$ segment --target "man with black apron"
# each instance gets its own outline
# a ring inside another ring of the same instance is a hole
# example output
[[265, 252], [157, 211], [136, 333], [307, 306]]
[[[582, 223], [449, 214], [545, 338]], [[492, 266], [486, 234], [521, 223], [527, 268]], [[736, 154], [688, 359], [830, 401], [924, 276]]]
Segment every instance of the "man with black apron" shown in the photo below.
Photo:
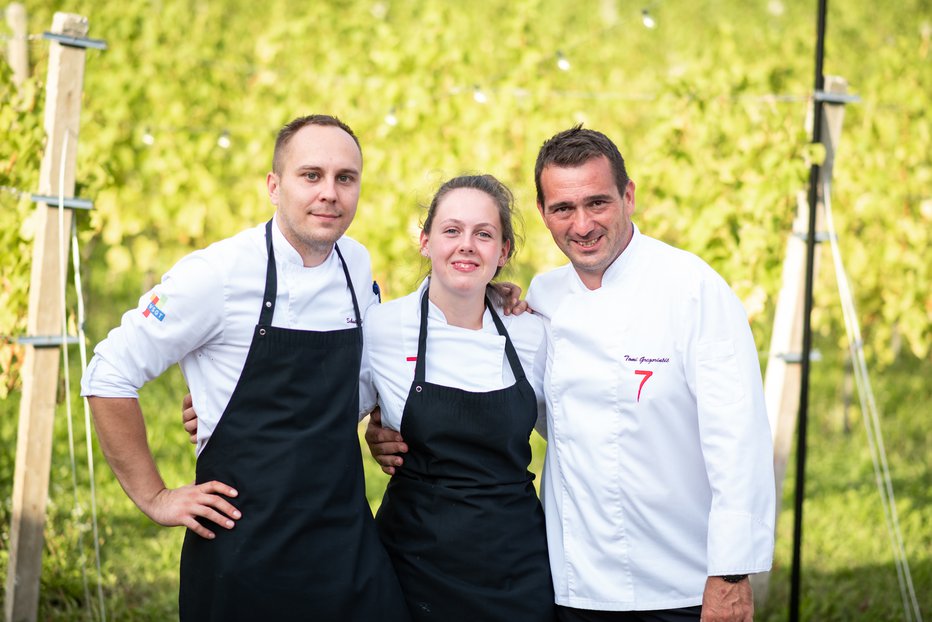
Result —
[[[160, 524], [188, 526], [181, 564], [180, 615], [182, 620], [384, 620], [405, 622], [409, 619], [396, 577], [378, 536], [366, 498], [356, 429], [361, 348], [361, 308], [350, 272], [369, 278], [365, 248], [342, 235], [355, 213], [362, 163], [358, 143], [350, 129], [334, 118], [317, 115], [294, 120], [279, 133], [268, 190], [278, 210], [273, 221], [185, 257], [98, 348], [83, 381], [82, 393], [89, 396], [103, 452], [128, 495], [151, 518]], [[135, 390], [179, 360], [195, 401], [205, 413], [195, 485], [166, 489], [146, 444], [145, 427]], [[275, 247], [289, 256], [276, 264]]]
[[[348, 379], [358, 378], [362, 348], [360, 312], [350, 276], [339, 247], [335, 245], [352, 299], [357, 327], [338, 331], [301, 331], [271, 326], [277, 283], [270, 222], [266, 224], [268, 255], [266, 290], [260, 314], [244, 369], [224, 414], [197, 463], [197, 484], [218, 479], [246, 492], [238, 507], [244, 516], [233, 530], [221, 531], [210, 541], [187, 531], [181, 561], [180, 615], [182, 620], [340, 620], [405, 619], [399, 589], [375, 530], [366, 498], [356, 427], [359, 394], [358, 384]], [[267, 453], [255, 452], [254, 444], [276, 449]]]
[[419, 337], [414, 379], [404, 408], [401, 430], [409, 448], [404, 465], [389, 483], [376, 518], [381, 537], [388, 550], [402, 584], [412, 617], [418, 621], [547, 622], [554, 617], [552, 582], [549, 569], [543, 513], [527, 467], [531, 457], [528, 438], [537, 418], [537, 400], [509, 335], [491, 304], [485, 303], [500, 335], [505, 336], [505, 352], [516, 381], [511, 387], [483, 393], [426, 383], [428, 288], [424, 289], [421, 300]]

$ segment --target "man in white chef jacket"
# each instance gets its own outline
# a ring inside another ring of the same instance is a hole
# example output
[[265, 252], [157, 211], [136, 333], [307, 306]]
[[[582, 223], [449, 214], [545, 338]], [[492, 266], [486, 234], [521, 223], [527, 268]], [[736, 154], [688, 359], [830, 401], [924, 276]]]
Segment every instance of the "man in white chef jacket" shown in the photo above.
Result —
[[758, 356], [742, 305], [722, 278], [698, 257], [643, 235], [631, 219], [635, 209], [635, 189], [616, 146], [602, 133], [578, 127], [557, 134], [542, 145], [535, 168], [538, 208], [555, 241], [572, 263], [534, 278], [527, 300], [534, 310], [549, 319], [545, 392], [548, 409], [548, 444], [542, 490], [558, 614], [560, 621], [670, 620], [745, 621], [753, 618], [752, 592], [747, 575], [770, 569], [773, 551], [774, 489], [771, 438], [764, 403]]
[[[262, 301], [267, 259], [264, 223], [180, 260], [163, 278], [162, 282], [140, 298], [139, 307], [124, 314], [121, 325], [99, 344], [82, 380], [82, 395], [91, 396], [99, 438], [106, 452], [111, 435], [112, 450], [121, 454], [112, 468], [127, 471], [128, 494], [152, 520], [164, 525], [184, 525], [204, 537], [212, 537], [212, 532], [194, 519], [204, 516], [221, 528], [232, 529], [239, 513], [223, 497], [236, 497], [237, 491], [215, 482], [166, 490], [153, 462], [123, 448], [146, 441], [142, 417], [129, 411], [138, 410], [138, 389], [178, 361], [194, 398], [200, 422], [197, 432], [197, 454], [204, 449], [240, 378], [258, 315], [255, 300]], [[276, 173], [269, 174], [271, 199], [277, 208], [271, 232], [280, 273], [276, 320], [292, 328], [321, 330], [346, 328], [354, 310], [343, 301], [344, 275], [338, 258], [327, 250], [311, 268], [289, 239], [299, 235], [310, 242], [319, 237], [324, 249], [340, 238], [346, 263], [359, 292], [362, 312], [377, 301], [371, 289], [371, 261], [366, 247], [342, 235], [356, 214], [361, 172], [361, 153], [355, 135], [338, 120], [320, 116], [276, 144], [273, 168], [281, 173], [283, 158], [295, 137], [317, 166], [308, 170], [323, 190], [305, 198], [289, 185], [280, 184]], [[303, 221], [315, 219], [304, 207], [315, 200], [340, 217], [320, 218], [312, 228]], [[109, 433], [118, 426], [133, 426], [116, 434]], [[229, 284], [217, 276], [229, 274]]]
[[[266, 188], [276, 211], [272, 220], [189, 255], [176, 264], [97, 348], [82, 381], [82, 394], [89, 397], [101, 448], [126, 493], [146, 515], [159, 524], [187, 526], [180, 567], [179, 620], [365, 621], [376, 617], [402, 622], [410, 621], [390, 560], [380, 542], [366, 497], [357, 434], [363, 313], [375, 301], [369, 255], [364, 246], [343, 235], [355, 216], [361, 186], [362, 156], [358, 140], [346, 124], [325, 114], [297, 118], [279, 131]], [[179, 361], [200, 417], [196, 484], [169, 489], [163, 482], [147, 445], [144, 421], [137, 397], [138, 388]]]

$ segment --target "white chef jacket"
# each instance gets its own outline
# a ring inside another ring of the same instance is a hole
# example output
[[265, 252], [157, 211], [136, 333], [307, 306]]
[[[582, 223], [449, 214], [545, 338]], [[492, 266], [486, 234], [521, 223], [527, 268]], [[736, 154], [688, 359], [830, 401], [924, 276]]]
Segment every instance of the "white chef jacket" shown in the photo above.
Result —
[[[384, 427], [400, 430], [405, 405], [414, 376], [418, 347], [421, 295], [429, 282], [425, 279], [416, 291], [399, 299], [369, 308], [364, 323], [364, 369], [361, 379], [361, 404], [372, 410], [378, 402]], [[428, 333], [426, 349], [427, 364], [425, 370], [426, 382], [476, 392], [494, 391], [513, 385], [515, 379], [505, 353], [505, 337], [499, 335], [488, 309], [484, 312], [482, 329], [474, 330], [448, 325], [442, 310], [428, 301]], [[530, 313], [506, 316], [497, 306], [496, 311], [509, 334], [525, 373], [538, 398], [538, 431], [545, 435], [544, 422], [543, 378], [546, 362], [546, 343], [543, 319]]]
[[[97, 347], [82, 380], [82, 395], [137, 398], [139, 388], [178, 361], [186, 380], [198, 415], [197, 452], [202, 451], [226, 407], [241, 374], [258, 320], [265, 288], [267, 257], [264, 223], [184, 257], [163, 276], [162, 282], [140, 298], [138, 307], [123, 314], [122, 321]], [[277, 293], [272, 325], [291, 329], [329, 331], [351, 328], [357, 323], [340, 258], [333, 252], [318, 266], [305, 268], [300, 254], [286, 240], [275, 222], [271, 228], [277, 273]], [[378, 301], [373, 291], [369, 252], [360, 244], [344, 235], [337, 243], [347, 264], [363, 317], [370, 305]]]
[[549, 435], [542, 490], [556, 602], [564, 606], [595, 610], [653, 610], [700, 605], [707, 576], [768, 571], [773, 555], [774, 483], [770, 430], [764, 404], [758, 356], [743, 307], [723, 279], [698, 257], [642, 235], [635, 226], [631, 243], [604, 273], [601, 289], [588, 291], [570, 264], [534, 278], [527, 302], [550, 321], [547, 332], [549, 344], [545, 384]]

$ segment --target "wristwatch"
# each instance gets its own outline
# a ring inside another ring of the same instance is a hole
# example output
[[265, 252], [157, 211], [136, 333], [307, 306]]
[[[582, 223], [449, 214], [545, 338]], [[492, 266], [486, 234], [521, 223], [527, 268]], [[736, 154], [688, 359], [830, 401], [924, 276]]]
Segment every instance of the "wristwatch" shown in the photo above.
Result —
[[742, 574], [738, 575], [721, 575], [720, 578], [729, 583], [735, 584], [744, 580], [749, 576], [746, 574]]

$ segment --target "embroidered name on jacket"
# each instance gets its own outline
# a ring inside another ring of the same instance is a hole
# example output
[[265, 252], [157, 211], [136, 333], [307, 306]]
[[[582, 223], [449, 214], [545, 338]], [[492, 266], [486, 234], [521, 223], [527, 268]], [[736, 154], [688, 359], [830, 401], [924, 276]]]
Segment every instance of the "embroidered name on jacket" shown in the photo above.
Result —
[[[164, 309], [168, 298], [162, 297], [160, 298], [158, 294], [153, 294], [150, 299], [150, 301], [145, 309], [142, 313], [144, 317], [149, 317], [150, 315], [154, 317], [159, 321], [163, 321], [166, 315]], [[161, 304], [161, 308], [157, 305]]]
[[625, 354], [624, 357], [626, 362], [635, 362], [643, 364], [662, 363], [669, 363], [670, 360], [669, 357], [658, 357], [632, 356]]

